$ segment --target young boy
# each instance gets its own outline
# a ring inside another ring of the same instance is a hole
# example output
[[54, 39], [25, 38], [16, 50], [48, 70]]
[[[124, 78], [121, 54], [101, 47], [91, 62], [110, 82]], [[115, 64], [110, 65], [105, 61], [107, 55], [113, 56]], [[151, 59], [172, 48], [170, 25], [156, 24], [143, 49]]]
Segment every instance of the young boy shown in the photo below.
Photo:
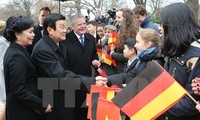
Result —
[[[109, 82], [113, 82], [111, 83], [119, 86], [120, 87], [121, 87], [127, 84], [129, 79], [132, 79], [136, 74], [135, 69], [134, 71], [135, 65], [136, 65], [138, 61], [137, 56], [137, 52], [135, 47], [134, 47], [136, 43], [136, 40], [132, 38], [128, 39], [124, 42], [124, 48], [123, 53], [124, 57], [128, 58], [128, 62], [126, 64], [124, 69], [124, 73], [120, 74], [112, 75], [107, 77], [108, 80], [108, 87], [110, 83]], [[121, 80], [121, 84], [120, 82]]]

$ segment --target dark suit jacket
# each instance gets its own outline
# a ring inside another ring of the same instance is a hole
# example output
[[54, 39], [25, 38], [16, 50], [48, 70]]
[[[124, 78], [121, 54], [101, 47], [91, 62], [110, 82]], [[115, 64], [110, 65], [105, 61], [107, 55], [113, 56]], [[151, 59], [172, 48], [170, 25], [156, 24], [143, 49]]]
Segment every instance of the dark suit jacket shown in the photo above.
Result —
[[108, 76], [108, 84], [112, 84], [110, 85], [114, 84], [120, 86], [118, 87], [122, 87], [122, 84], [128, 84], [132, 78], [134, 78], [138, 73], [137, 69], [135, 69], [135, 67], [138, 61], [138, 59], [136, 59], [131, 63], [132, 64], [128, 67], [126, 64], [124, 68], [124, 73], [120, 74], [119, 74]]
[[[47, 35], [43, 35], [42, 39], [36, 44], [33, 50], [32, 55], [33, 59], [36, 63], [37, 69], [38, 67], [39, 75], [40, 77], [55, 78], [75, 78], [80, 79], [81, 77], [81, 85], [85, 86], [89, 86], [92, 84], [94, 84], [94, 78], [85, 78], [81, 76], [76, 75], [72, 72], [68, 70], [68, 65], [66, 60], [67, 58], [66, 54], [62, 54], [63, 51], [67, 51], [65, 49], [67, 48], [61, 43], [59, 44], [60, 48], [59, 50], [59, 48], [53, 40]], [[74, 108], [66, 108], [64, 102], [64, 91], [62, 90], [56, 90], [54, 93], [54, 106], [53, 111], [48, 119], [53, 120], [74, 120]], [[68, 80], [70, 79], [65, 79]]]
[[116, 51], [112, 53], [111, 56], [116, 62], [117, 65], [116, 68], [118, 72], [119, 73], [123, 73], [124, 71], [123, 72], [125, 65], [126, 62], [127, 64], [128, 59], [124, 57], [123, 53], [123, 49], [121, 49], [117, 47], [115, 50]]
[[42, 28], [41, 26], [38, 25], [40, 24], [34, 26], [34, 31], [33, 31], [35, 35], [35, 37], [34, 37], [32, 45], [28, 46], [27, 49], [30, 54], [32, 53], [33, 48], [38, 41], [42, 38], [42, 32], [41, 34]]
[[38, 120], [42, 118], [39, 115], [43, 114], [45, 110], [42, 107], [42, 100], [38, 97], [37, 84], [37, 72], [33, 61], [26, 49], [16, 43], [11, 43], [7, 50], [7, 51], [4, 58], [4, 70], [6, 89], [6, 97], [7, 95], [6, 106], [7, 120]]
[[67, 34], [66, 39], [63, 43], [66, 47], [67, 48], [66, 55], [68, 56], [67, 58], [67, 62], [69, 65], [69, 69], [76, 74], [87, 76], [91, 76], [91, 69], [92, 61], [96, 59], [97, 60], [98, 60], [98, 56], [96, 50], [96, 46], [95, 39], [92, 35], [88, 34], [89, 33], [84, 34], [84, 46], [82, 46], [75, 34], [74, 31], [71, 31], [71, 32]]

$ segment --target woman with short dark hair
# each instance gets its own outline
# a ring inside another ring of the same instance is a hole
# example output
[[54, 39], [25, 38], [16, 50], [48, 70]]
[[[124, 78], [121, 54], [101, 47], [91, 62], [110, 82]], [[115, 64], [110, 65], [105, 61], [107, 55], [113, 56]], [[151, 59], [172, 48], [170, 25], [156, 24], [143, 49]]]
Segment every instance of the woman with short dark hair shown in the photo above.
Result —
[[46, 112], [51, 112], [51, 108], [50, 104], [47, 108], [42, 108], [48, 104], [44, 105], [43, 104], [43, 100], [38, 97], [37, 82], [37, 72], [34, 63], [26, 49], [26, 46], [31, 45], [34, 37], [35, 36], [33, 32], [33, 22], [29, 17], [23, 16], [18, 16], [20, 17], [11, 16], [6, 22], [6, 27], [4, 32], [4, 36], [10, 43], [10, 45], [7, 50], [4, 57], [4, 70], [6, 90], [6, 116], [7, 120], [38, 120], [42, 119], [42, 115]]

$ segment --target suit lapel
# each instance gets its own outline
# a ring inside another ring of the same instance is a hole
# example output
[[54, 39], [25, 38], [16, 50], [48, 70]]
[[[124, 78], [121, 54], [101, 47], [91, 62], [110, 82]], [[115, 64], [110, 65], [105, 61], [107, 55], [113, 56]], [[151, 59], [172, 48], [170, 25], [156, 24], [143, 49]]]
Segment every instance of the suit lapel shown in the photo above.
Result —
[[138, 59], [135, 59], [128, 68], [126, 64], [126, 70], [125, 68], [126, 72], [125, 70], [126, 73], [130, 71], [134, 68], [138, 61]]
[[[74, 31], [70, 31], [72, 32], [68, 34], [73, 34], [68, 36], [72, 36], [68, 39], [71, 40], [73, 44], [75, 44], [81, 48], [83, 49], [84, 48], [85, 44], [84, 42], [84, 46], [80, 43], [79, 38], [77, 38], [76, 33], [75, 35]], [[85, 36], [84, 39], [85, 41]]]

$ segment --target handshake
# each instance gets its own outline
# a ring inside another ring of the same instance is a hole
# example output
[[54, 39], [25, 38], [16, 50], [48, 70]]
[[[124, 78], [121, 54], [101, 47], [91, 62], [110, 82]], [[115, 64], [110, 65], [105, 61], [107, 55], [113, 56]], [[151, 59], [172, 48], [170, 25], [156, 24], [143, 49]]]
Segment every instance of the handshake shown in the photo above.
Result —
[[101, 76], [97, 76], [95, 79], [96, 81], [96, 85], [99, 86], [107, 86], [107, 82], [108, 82], [107, 78]]

